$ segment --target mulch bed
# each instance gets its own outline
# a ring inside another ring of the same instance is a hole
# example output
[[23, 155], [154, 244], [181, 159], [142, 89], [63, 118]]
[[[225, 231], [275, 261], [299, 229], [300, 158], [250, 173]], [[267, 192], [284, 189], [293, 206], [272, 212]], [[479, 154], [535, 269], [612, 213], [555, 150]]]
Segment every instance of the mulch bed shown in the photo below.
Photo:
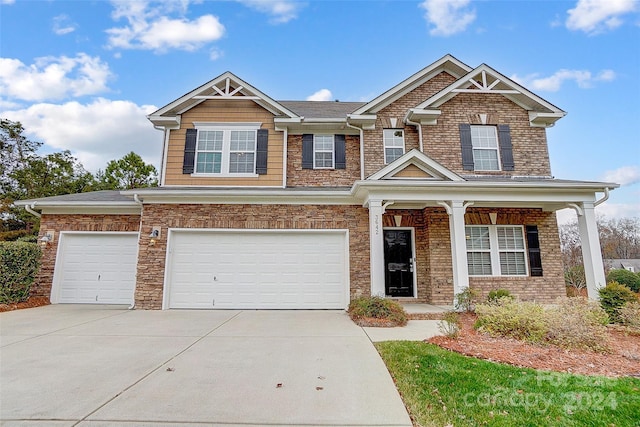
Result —
[[45, 297], [30, 297], [29, 299], [23, 302], [8, 304], [0, 304], [0, 312], [12, 311], [20, 309], [37, 307], [51, 304], [49, 298]]
[[438, 336], [431, 338], [427, 341], [446, 349], [470, 356], [491, 361], [510, 364], [514, 366], [587, 375], [600, 375], [610, 377], [631, 376], [640, 377], [640, 335], [629, 332], [626, 328], [618, 327], [610, 327], [608, 331], [609, 339], [608, 346], [610, 350], [607, 354], [584, 350], [567, 350], [550, 345], [546, 346], [530, 344], [510, 338], [497, 338], [478, 332], [472, 327], [477, 317], [473, 314], [466, 313], [461, 316], [461, 329], [457, 338]]

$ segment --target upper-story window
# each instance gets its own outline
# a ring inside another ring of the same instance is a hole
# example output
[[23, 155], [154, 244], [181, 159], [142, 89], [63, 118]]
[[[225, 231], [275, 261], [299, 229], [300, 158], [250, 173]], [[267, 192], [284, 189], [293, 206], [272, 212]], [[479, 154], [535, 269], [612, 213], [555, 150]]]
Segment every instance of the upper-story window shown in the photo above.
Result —
[[333, 169], [334, 167], [335, 150], [334, 135], [314, 135], [313, 146], [313, 159], [314, 169]]
[[475, 170], [482, 171], [500, 171], [499, 147], [496, 126], [471, 126], [471, 138], [473, 149], [473, 158]]
[[385, 164], [391, 163], [392, 162], [404, 154], [405, 147], [404, 142], [404, 130], [400, 129], [383, 129], [384, 152]]
[[237, 174], [255, 174], [256, 168], [256, 157], [257, 129], [252, 127], [245, 127], [241, 126], [225, 128], [221, 126], [198, 128], [195, 158], [195, 174], [218, 174], [222, 175]]

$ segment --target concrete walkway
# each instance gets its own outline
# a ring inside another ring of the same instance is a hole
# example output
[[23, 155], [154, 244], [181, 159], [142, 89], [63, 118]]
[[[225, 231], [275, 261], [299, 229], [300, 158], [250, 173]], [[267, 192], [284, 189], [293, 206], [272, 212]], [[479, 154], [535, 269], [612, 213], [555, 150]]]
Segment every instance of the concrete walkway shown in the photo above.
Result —
[[4, 426], [92, 426], [133, 425], [173, 426], [178, 425], [245, 426], [411, 426], [411, 422], [390, 376], [367, 334], [340, 311], [127, 311], [124, 307], [52, 305], [0, 314], [0, 423]]

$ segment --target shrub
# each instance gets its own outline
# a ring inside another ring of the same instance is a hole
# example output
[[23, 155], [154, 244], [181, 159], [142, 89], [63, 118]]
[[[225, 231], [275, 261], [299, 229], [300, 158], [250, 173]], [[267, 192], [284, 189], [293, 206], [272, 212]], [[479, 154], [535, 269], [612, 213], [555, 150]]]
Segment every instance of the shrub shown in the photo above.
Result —
[[547, 331], [546, 340], [551, 343], [560, 347], [570, 349], [578, 348], [602, 351], [607, 351], [607, 325], [609, 321], [607, 313], [603, 310], [597, 302], [588, 301], [583, 298], [564, 298], [546, 312]]
[[623, 269], [615, 269], [611, 270], [607, 276], [607, 282], [614, 281], [626, 286], [635, 292], [640, 292], [640, 275], [630, 271]]
[[0, 242], [0, 304], [7, 304], [25, 301], [29, 297], [30, 289], [40, 265], [40, 261], [41, 251], [37, 244], [21, 242]]
[[475, 327], [480, 330], [495, 336], [503, 336], [510, 337], [531, 342], [541, 342], [546, 334], [547, 328], [544, 309], [540, 304], [529, 302], [521, 302], [508, 297], [499, 299], [496, 303], [488, 304], [478, 304], [476, 307], [476, 313], [478, 317]]
[[629, 302], [620, 308], [618, 312], [621, 323], [625, 325], [634, 329], [640, 330], [640, 302]]
[[27, 235], [32, 234], [25, 230], [14, 230], [10, 231], [0, 232], [0, 241], [15, 241], [20, 238]]
[[586, 281], [584, 269], [584, 265], [576, 265], [565, 270], [564, 274], [565, 284], [574, 288], [577, 290], [580, 290], [586, 288]]
[[440, 332], [444, 335], [448, 337], [453, 338], [457, 337], [460, 329], [460, 324], [459, 313], [452, 311], [447, 311], [444, 315], [438, 324], [438, 328]]
[[613, 281], [608, 283], [605, 287], [599, 289], [600, 303], [602, 307], [609, 316], [610, 322], [619, 323], [620, 321], [619, 311], [626, 303], [639, 301], [636, 294], [629, 288], [617, 282]]
[[406, 325], [408, 320], [407, 315], [403, 308], [398, 302], [380, 297], [376, 296], [370, 297], [362, 297], [352, 300], [349, 306], [348, 312], [353, 321], [362, 326], [366, 319], [378, 319], [384, 321], [378, 326], [402, 326]]
[[488, 293], [487, 302], [492, 303], [497, 303], [499, 299], [504, 298], [509, 298], [513, 299], [512, 295], [511, 295], [510, 291], [509, 291], [505, 289], [495, 289], [497, 290], [492, 290]]
[[470, 312], [474, 311], [474, 306], [477, 301], [478, 295], [477, 291], [467, 287], [461, 292], [455, 295], [455, 303], [454, 305], [456, 310]]

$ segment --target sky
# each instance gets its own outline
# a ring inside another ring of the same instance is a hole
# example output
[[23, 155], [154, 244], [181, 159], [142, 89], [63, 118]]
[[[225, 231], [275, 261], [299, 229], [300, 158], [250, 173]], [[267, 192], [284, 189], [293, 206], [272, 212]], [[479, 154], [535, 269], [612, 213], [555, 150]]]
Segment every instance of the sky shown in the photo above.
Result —
[[[0, 117], [22, 122], [29, 138], [43, 142], [42, 154], [69, 149], [91, 173], [104, 168], [108, 162], [135, 150], [147, 162], [159, 166], [162, 147], [162, 133], [154, 128], [145, 116], [228, 70], [276, 100], [318, 100], [369, 101], [448, 53], [473, 68], [484, 62], [569, 114], [547, 130], [553, 176], [564, 179], [615, 182], [621, 185], [595, 212], [609, 218], [640, 217], [640, 0], [493, 1], [451, 0], [401, 1], [302, 1], [278, 0], [196, 1], [122, 1], [88, 0], [64, 1], [0, 0]], [[559, 212], [560, 223], [576, 218], [571, 210]]]

